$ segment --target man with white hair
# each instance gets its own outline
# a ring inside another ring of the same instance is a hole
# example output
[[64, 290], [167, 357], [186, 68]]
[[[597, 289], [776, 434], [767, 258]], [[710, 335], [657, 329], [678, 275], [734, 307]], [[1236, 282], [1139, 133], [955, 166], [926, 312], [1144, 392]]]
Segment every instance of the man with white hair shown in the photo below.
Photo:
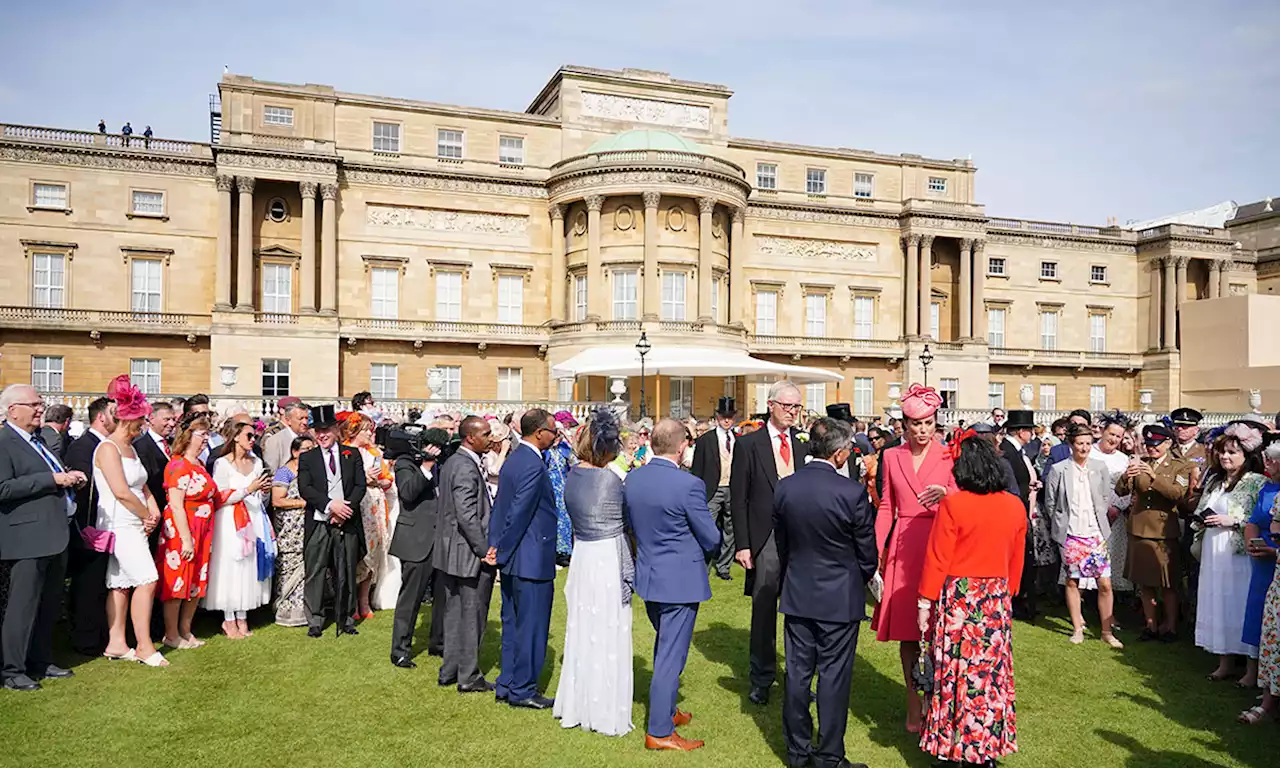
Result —
[[263, 462], [273, 473], [291, 459], [291, 446], [294, 439], [306, 431], [310, 412], [308, 407], [296, 398], [292, 398], [283, 408], [280, 416], [281, 428], [263, 442]]

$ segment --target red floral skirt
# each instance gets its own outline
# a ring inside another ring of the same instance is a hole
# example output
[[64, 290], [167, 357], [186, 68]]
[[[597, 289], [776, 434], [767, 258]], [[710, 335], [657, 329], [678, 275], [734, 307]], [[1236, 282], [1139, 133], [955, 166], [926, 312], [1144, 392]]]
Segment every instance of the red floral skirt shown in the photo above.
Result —
[[942, 760], [982, 763], [1017, 751], [1015, 704], [1011, 635], [1011, 597], [1006, 578], [951, 577], [945, 582], [940, 600], [936, 604], [931, 638], [935, 680], [922, 727], [920, 745], [924, 751]]

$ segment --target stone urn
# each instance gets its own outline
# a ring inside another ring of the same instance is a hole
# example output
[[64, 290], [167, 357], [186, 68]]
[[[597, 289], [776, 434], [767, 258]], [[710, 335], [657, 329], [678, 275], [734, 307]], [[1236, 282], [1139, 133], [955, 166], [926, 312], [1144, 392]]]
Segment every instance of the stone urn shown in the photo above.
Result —
[[441, 391], [444, 384], [444, 372], [437, 367], [432, 367], [427, 372], [427, 385], [430, 392], [429, 400], [438, 400], [442, 399]]
[[1033, 387], [1029, 384], [1023, 384], [1019, 389], [1019, 401], [1023, 410], [1030, 410], [1034, 396]]
[[1253, 414], [1260, 414], [1261, 412], [1262, 398], [1260, 390], [1253, 389], [1249, 391], [1248, 400], [1248, 404]]
[[1145, 412], [1150, 411], [1153, 400], [1154, 393], [1154, 389], [1139, 389], [1139, 403], [1141, 407], [1141, 410]]
[[614, 377], [609, 391], [615, 396], [610, 404], [623, 404], [622, 396], [626, 393], [627, 389], [626, 384], [624, 379], [620, 377]]

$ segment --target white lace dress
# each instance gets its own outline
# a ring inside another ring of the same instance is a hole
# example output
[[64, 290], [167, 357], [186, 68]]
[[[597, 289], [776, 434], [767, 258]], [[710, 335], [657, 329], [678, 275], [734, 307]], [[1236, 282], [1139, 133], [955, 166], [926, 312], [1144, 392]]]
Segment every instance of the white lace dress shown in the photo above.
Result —
[[[234, 503], [219, 508], [215, 513], [214, 532], [206, 597], [202, 604], [205, 609], [227, 612], [249, 611], [269, 603], [271, 596], [271, 578], [259, 580], [256, 548], [249, 547], [247, 552], [235, 523]], [[219, 490], [244, 491], [263, 470], [262, 461], [255, 458], [253, 467], [248, 474], [241, 474], [228, 455], [215, 461], [213, 478]], [[270, 524], [264, 513], [261, 493], [245, 495], [243, 502], [248, 513], [254, 540], [262, 537]]]
[[[104, 439], [95, 449], [93, 460], [94, 493], [97, 499], [97, 517], [95, 527], [115, 533], [115, 546], [108, 563], [106, 585], [108, 589], [129, 589], [158, 581], [158, 573], [143, 527], [143, 521], [117, 500], [97, 463], [98, 452], [102, 450], [118, 450], [114, 443]], [[141, 501], [145, 501], [145, 490], [148, 474], [140, 459], [120, 455], [126, 481], [130, 489]]]

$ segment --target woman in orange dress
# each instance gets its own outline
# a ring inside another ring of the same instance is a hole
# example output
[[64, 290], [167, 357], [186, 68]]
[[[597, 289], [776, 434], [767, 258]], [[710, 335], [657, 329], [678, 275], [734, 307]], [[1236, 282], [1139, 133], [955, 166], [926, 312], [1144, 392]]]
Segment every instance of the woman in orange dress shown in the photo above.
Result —
[[919, 657], [921, 635], [917, 625], [917, 594], [927, 545], [939, 502], [956, 488], [952, 473], [953, 461], [937, 435], [935, 415], [942, 399], [935, 390], [915, 384], [911, 386], [901, 402], [905, 423], [905, 438], [903, 444], [885, 450], [878, 471], [882, 477], [882, 491], [876, 522], [877, 545], [880, 552], [880, 574], [884, 581], [882, 598], [873, 615], [872, 625], [880, 641], [900, 642], [900, 657], [907, 698], [907, 731], [919, 733], [924, 703], [913, 688], [911, 672]]
[[375, 425], [370, 417], [358, 412], [345, 415], [342, 427], [342, 443], [359, 449], [365, 470], [367, 489], [361, 504], [361, 513], [366, 543], [366, 555], [357, 566], [358, 600], [357, 612], [362, 620], [374, 616], [370, 599], [373, 585], [382, 579], [393, 577], [385, 565], [392, 529], [388, 493], [393, 492], [394, 478], [389, 462], [383, 459], [381, 450], [375, 445]]

